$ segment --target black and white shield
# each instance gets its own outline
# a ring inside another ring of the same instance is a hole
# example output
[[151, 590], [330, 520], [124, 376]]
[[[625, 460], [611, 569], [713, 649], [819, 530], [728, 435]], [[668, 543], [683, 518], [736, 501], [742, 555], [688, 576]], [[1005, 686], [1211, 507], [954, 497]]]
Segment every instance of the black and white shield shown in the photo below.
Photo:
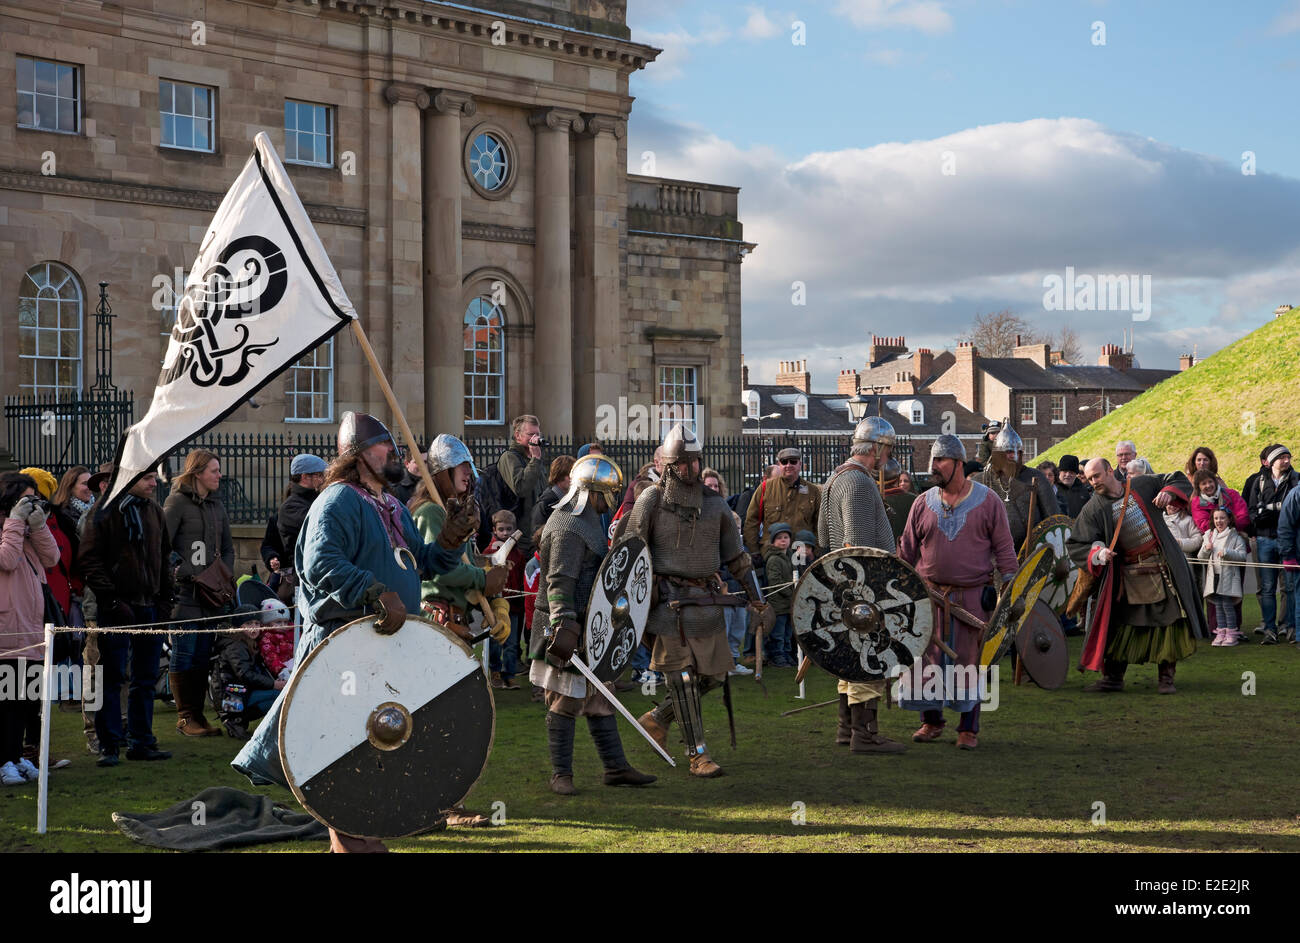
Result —
[[933, 612], [926, 584], [911, 566], [894, 556], [874, 548], [852, 547], [830, 552], [813, 563], [799, 580], [791, 604], [791, 620], [798, 644], [812, 662], [840, 679], [856, 682], [875, 681], [889, 677], [895, 667], [905, 671], [920, 658], [932, 640]]
[[392, 636], [376, 633], [372, 616], [340, 627], [305, 657], [285, 691], [279, 734], [281, 760], [296, 799], [317, 819], [344, 834], [390, 838], [412, 835], [434, 826], [443, 810], [462, 800], [483, 772], [494, 735], [494, 701], [486, 676], [471, 650], [450, 631], [431, 622], [411, 616]]
[[1071, 593], [1080, 573], [1066, 552], [1065, 546], [1071, 535], [1073, 520], [1066, 515], [1055, 515], [1040, 522], [1028, 537], [1027, 546], [1030, 553], [1040, 545], [1046, 545], [1051, 548], [1055, 561], [1047, 583], [1039, 597], [1059, 616], [1063, 616]]
[[641, 538], [633, 535], [626, 537], [608, 551], [597, 574], [589, 604], [585, 630], [585, 647], [589, 668], [603, 682], [613, 682], [626, 669], [647, 625], [653, 576], [649, 550]]

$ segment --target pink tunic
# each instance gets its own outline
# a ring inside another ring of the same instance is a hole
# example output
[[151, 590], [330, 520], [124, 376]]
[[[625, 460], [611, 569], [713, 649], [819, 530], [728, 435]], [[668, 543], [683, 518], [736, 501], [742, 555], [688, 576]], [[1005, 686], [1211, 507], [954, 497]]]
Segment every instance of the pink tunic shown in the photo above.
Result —
[[[1018, 565], [1005, 508], [989, 488], [973, 481], [970, 494], [950, 510], [943, 507], [941, 489], [931, 488], [913, 503], [899, 543], [899, 557], [913, 566], [935, 591], [944, 591], [948, 599], [973, 613], [987, 618], [990, 613], [980, 606], [983, 587], [992, 581], [994, 566], [1005, 580], [1017, 571]], [[957, 654], [956, 665], [979, 664], [981, 629], [955, 617], [944, 626], [941, 607], [934, 605], [935, 630]], [[946, 704], [962, 712], [974, 708], [976, 700], [950, 702], [906, 701], [901, 706], [915, 710], [939, 709]], [[944, 667], [951, 661], [933, 642], [925, 654], [922, 665]]]

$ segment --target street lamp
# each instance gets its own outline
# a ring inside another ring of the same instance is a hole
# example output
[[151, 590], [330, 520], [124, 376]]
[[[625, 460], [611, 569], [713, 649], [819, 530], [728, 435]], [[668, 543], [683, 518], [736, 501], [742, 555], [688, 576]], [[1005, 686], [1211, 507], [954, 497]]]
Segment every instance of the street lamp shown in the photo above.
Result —
[[[855, 376], [855, 395], [847, 400], [849, 415], [852, 423], [856, 426], [865, 416], [869, 401], [861, 394], [861, 376]], [[889, 387], [878, 385], [873, 385], [868, 388], [876, 395], [877, 409], [877, 415], [881, 415], [881, 407], [880, 394]]]
[[774, 413], [758, 416], [751, 416], [747, 415], [742, 417], [742, 422], [753, 421], [757, 422], [757, 434], [761, 440], [761, 422], [764, 420], [781, 418], [781, 412], [772, 412]]
[[1101, 408], [1103, 417], [1117, 407], [1112, 407], [1109, 399], [1103, 388], [1100, 399], [1094, 403], [1082, 405], [1078, 407], [1079, 411], [1089, 411], [1096, 408]]

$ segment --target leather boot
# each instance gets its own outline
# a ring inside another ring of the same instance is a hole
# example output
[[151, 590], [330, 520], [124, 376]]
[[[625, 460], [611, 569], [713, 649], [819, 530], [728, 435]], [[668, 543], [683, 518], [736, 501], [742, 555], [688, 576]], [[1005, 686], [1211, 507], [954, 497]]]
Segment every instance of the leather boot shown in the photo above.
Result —
[[1126, 663], [1105, 659], [1103, 665], [1102, 678], [1084, 687], [1085, 692], [1095, 693], [1118, 692], [1123, 690], [1124, 684], [1124, 677], [1127, 667]]
[[641, 773], [630, 765], [624, 753], [615, 717], [611, 715], [596, 717], [588, 717], [587, 721], [590, 733], [604, 767], [604, 784], [612, 786], [623, 785], [638, 786], [656, 782], [657, 776]]
[[551, 789], [555, 794], [567, 796], [576, 794], [572, 776], [572, 763], [575, 723], [574, 718], [548, 711], [546, 718], [548, 733], [548, 742], [553, 771], [550, 783]]
[[877, 709], [873, 704], [860, 703], [850, 705], [851, 729], [851, 737], [850, 752], [856, 754], [896, 754], [906, 751], [904, 745], [882, 736], [878, 733]]
[[724, 775], [724, 770], [710, 758], [707, 753], [699, 753], [690, 758], [690, 775], [700, 778], [715, 778]]
[[1176, 693], [1176, 688], [1174, 684], [1174, 680], [1176, 668], [1176, 663], [1171, 661], [1158, 663], [1158, 687], [1157, 689], [1159, 694], [1172, 694]]
[[838, 697], [838, 722], [835, 741], [836, 745], [851, 745], [851, 713], [847, 693], [840, 693]]
[[193, 670], [169, 673], [169, 681], [177, 708], [178, 717], [176, 728], [183, 736], [194, 737], [221, 736], [223, 731], [211, 727], [203, 716], [202, 709], [206, 683], [206, 671]]

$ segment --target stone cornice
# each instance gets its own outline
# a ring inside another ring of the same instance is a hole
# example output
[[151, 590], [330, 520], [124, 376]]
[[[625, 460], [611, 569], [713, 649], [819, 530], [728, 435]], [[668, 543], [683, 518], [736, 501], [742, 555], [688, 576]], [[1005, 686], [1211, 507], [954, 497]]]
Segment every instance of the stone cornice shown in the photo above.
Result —
[[536, 240], [535, 230], [531, 228], [513, 227], [496, 224], [463, 221], [461, 228], [462, 238], [493, 242], [500, 242], [533, 245]]
[[[279, 0], [287, 5], [353, 15], [360, 18], [380, 17], [413, 25], [420, 25], [464, 38], [473, 37], [485, 43], [505, 48], [538, 48], [615, 67], [625, 74], [642, 68], [657, 57], [661, 49], [597, 33], [592, 33], [498, 13], [414, 0], [387, 0], [382, 4], [374, 0]], [[493, 23], [501, 22], [505, 29], [493, 29]]]
[[383, 95], [389, 105], [395, 105], [401, 102], [411, 102], [422, 110], [428, 108], [431, 102], [430, 94], [424, 87], [410, 83], [400, 82], [393, 82], [384, 88]]
[[457, 114], [467, 116], [476, 114], [477, 106], [472, 95], [468, 93], [449, 89], [430, 89], [431, 101], [427, 108], [439, 114]]
[[600, 114], [594, 114], [584, 113], [582, 116], [584, 127], [581, 133], [587, 136], [594, 137], [602, 133], [610, 133], [617, 139], [621, 140], [626, 134], [626, 121], [623, 117]]
[[[24, 171], [0, 170], [0, 189], [47, 193], [138, 204], [174, 207], [215, 212], [226, 194], [207, 191], [185, 190], [146, 184], [135, 184], [62, 176], [48, 176]], [[367, 224], [366, 210], [306, 203], [304, 208], [314, 222], [360, 227]]]
[[555, 107], [544, 107], [533, 110], [529, 117], [529, 125], [535, 129], [545, 129], [557, 131], [581, 133], [584, 127], [583, 119], [578, 112], [574, 110]]

